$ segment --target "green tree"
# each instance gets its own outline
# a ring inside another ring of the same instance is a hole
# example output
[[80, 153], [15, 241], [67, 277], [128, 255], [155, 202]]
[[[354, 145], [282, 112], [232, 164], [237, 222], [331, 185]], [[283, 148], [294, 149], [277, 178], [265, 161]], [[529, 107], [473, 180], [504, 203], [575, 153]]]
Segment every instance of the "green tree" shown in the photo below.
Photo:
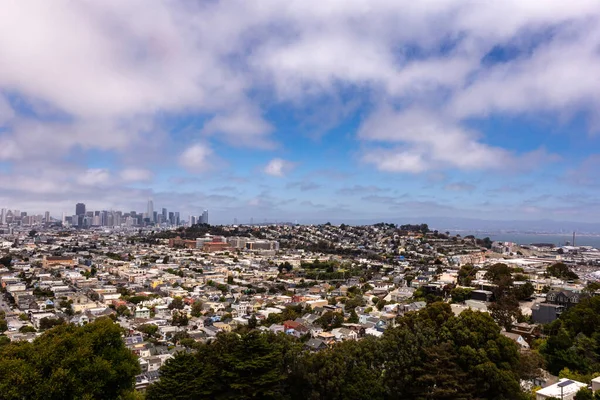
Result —
[[600, 291], [600, 282], [589, 282], [586, 287], [585, 286], [584, 292], [588, 294], [593, 294], [598, 291]]
[[526, 398], [520, 389], [519, 380], [524, 374], [521, 367], [521, 358], [516, 343], [500, 334], [500, 328], [488, 314], [467, 310], [456, 317], [447, 303], [432, 303], [419, 312], [409, 313], [398, 319], [397, 327], [386, 329], [382, 339], [367, 337], [359, 341], [346, 341], [316, 353], [299, 351], [299, 343], [286, 335], [276, 335], [255, 330], [239, 334], [221, 334], [211, 343], [198, 346], [197, 354], [180, 353], [161, 369], [161, 380], [148, 388], [148, 400], [201, 398], [234, 399], [264, 398], [269, 399], [330, 399], [334, 400], [367, 398], [375, 400], [392, 399], [482, 399], [513, 400]]
[[509, 296], [503, 296], [497, 301], [489, 305], [488, 309], [491, 315], [498, 324], [509, 330], [512, 326], [514, 321], [517, 320], [521, 313], [519, 307], [519, 303], [516, 297], [511, 295]]
[[139, 326], [138, 326], [137, 330], [146, 335], [150, 337], [155, 335], [158, 331], [158, 326], [153, 324], [144, 324]]
[[230, 334], [220, 334], [216, 341], [200, 346], [196, 354], [179, 353], [161, 369], [161, 380], [148, 388], [147, 400], [205, 398], [232, 399], [285, 399], [287, 392], [287, 374], [299, 345], [294, 345], [286, 335], [265, 334], [254, 330], [244, 335]]
[[456, 287], [451, 290], [450, 293], [452, 300], [453, 303], [464, 303], [464, 301], [470, 299], [472, 289], [466, 288]]
[[0, 264], [3, 265], [8, 268], [11, 268], [12, 262], [12, 256], [8, 255], [1, 258], [0, 259]]
[[324, 313], [320, 318], [315, 321], [316, 324], [320, 325], [323, 329], [328, 330], [341, 327], [344, 321], [344, 318], [342, 314], [337, 312], [327, 311], [329, 312]]
[[574, 400], [594, 400], [594, 393], [586, 387], [582, 387], [576, 394], [574, 398]]
[[122, 304], [123, 305], [119, 305], [116, 309], [117, 315], [121, 316], [125, 316], [127, 317], [132, 315], [131, 311], [130, 310], [126, 305]]
[[546, 272], [550, 275], [561, 279], [570, 280], [575, 280], [579, 279], [578, 275], [572, 271], [565, 263], [559, 262], [548, 267]]
[[184, 308], [184, 303], [182, 298], [180, 297], [174, 297], [170, 304], [169, 304], [168, 308], [171, 310], [175, 309], [180, 310]]
[[466, 286], [470, 286], [473, 279], [474, 280], [475, 279], [475, 275], [477, 271], [477, 269], [471, 264], [465, 264], [459, 269], [457, 278], [460, 285]]
[[56, 326], [64, 324], [66, 322], [61, 318], [53, 318], [45, 317], [40, 320], [39, 325], [40, 330], [44, 331], [52, 328]]
[[133, 389], [135, 375], [141, 371], [136, 357], [125, 346], [121, 336], [121, 328], [107, 318], [100, 318], [90, 324], [80, 327], [70, 324], [57, 326], [31, 342], [12, 342], [0, 348], [0, 396], [4, 399], [100, 399], [117, 399]]
[[525, 284], [518, 286], [516, 286], [513, 290], [514, 295], [517, 299], [522, 301], [531, 298], [535, 292], [535, 290], [533, 286], [530, 282], [526, 282]]
[[191, 307], [191, 315], [194, 317], [199, 317], [202, 315], [203, 309], [203, 305], [201, 301], [197, 300], [195, 300]]
[[349, 315], [348, 322], [351, 323], [357, 323], [359, 322], [359, 318], [357, 313], [356, 313], [355, 309], [351, 309], [353, 310], [350, 313], [350, 317]]
[[172, 316], [172, 325], [175, 326], [187, 326], [189, 320], [187, 314], [184, 312], [179, 311], [175, 311]]
[[492, 282], [497, 283], [505, 279], [511, 279], [512, 269], [508, 265], [501, 263], [497, 263], [488, 267], [487, 271], [484, 277]]
[[248, 321], [248, 328], [251, 329], [255, 329], [257, 326], [257, 320], [255, 316], [253, 314]]
[[547, 339], [542, 342], [539, 349], [546, 361], [548, 370], [553, 374], [557, 374], [566, 368], [575, 372], [585, 375], [600, 371], [600, 296], [596, 296], [589, 298], [584, 298], [575, 306], [562, 313], [559, 319], [544, 327]]

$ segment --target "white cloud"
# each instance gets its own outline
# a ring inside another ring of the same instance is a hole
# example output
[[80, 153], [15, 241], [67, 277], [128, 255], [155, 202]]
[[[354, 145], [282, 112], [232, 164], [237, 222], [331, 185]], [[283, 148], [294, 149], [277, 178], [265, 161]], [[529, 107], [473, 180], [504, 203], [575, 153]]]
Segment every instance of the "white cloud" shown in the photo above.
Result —
[[[494, 115], [515, 115], [548, 112], [567, 120], [581, 111], [597, 115], [600, 107], [600, 82], [596, 77], [600, 64], [600, 9], [596, 0], [501, 1], [451, 0], [424, 3], [407, 0], [359, 0], [348, 2], [314, 0], [214, 1], [210, 2], [158, 1], [148, 8], [145, 0], [86, 2], [32, 0], [4, 4], [0, 18], [0, 161], [8, 162], [11, 171], [21, 171], [31, 163], [48, 165], [61, 160], [74, 158], [78, 169], [43, 181], [27, 191], [77, 193], [76, 181], [103, 183], [110, 171], [85, 172], [85, 151], [94, 150], [125, 159], [140, 154], [150, 159], [139, 147], [154, 145], [164, 151], [159, 162], [176, 163], [191, 171], [204, 171], [215, 161], [209, 146], [197, 140], [220, 140], [233, 145], [262, 148], [277, 147], [276, 126], [266, 119], [272, 107], [297, 109], [299, 121], [310, 106], [332, 115], [331, 104], [343, 110], [351, 102], [353, 111], [360, 108], [361, 127], [357, 135], [364, 151], [362, 160], [384, 171], [417, 173], [452, 169], [469, 170], [539, 165], [555, 158], [542, 150], [511, 152], [466, 126], [466, 120]], [[178, 156], [165, 144], [169, 120], [187, 115], [201, 116], [207, 121], [202, 128], [179, 135], [177, 142], [189, 147]], [[516, 48], [514, 57], [489, 64], [481, 61], [494, 47]], [[114, 172], [119, 183], [151, 178], [141, 170]], [[38, 180], [19, 172], [9, 172], [1, 177], [7, 182], [32, 185]], [[275, 158], [264, 171], [281, 177], [293, 166]], [[42, 122], [31, 115], [43, 115]], [[11, 95], [10, 105], [3, 97]]]
[[218, 114], [207, 122], [202, 129], [202, 133], [210, 135], [224, 136], [230, 144], [238, 146], [245, 146], [270, 148], [274, 145], [264, 136], [273, 130], [272, 125], [262, 119], [256, 110], [243, 109], [225, 114]]
[[188, 148], [180, 155], [179, 160], [180, 165], [187, 169], [188, 171], [193, 172], [201, 172], [206, 170], [210, 168], [211, 164], [211, 159], [213, 152], [207, 145], [203, 144], [197, 143]]
[[128, 168], [121, 171], [120, 174], [121, 179], [126, 182], [146, 182], [151, 180], [153, 176], [152, 172], [148, 170], [140, 168]]
[[0, 127], [4, 126], [5, 124], [14, 118], [15, 114], [15, 113], [11, 106], [4, 96], [0, 95]]
[[284, 160], [280, 158], [274, 158], [265, 166], [263, 170], [266, 174], [277, 177], [282, 177], [290, 171], [294, 167], [294, 163]]
[[506, 166], [511, 157], [509, 153], [503, 149], [486, 145], [479, 141], [477, 133], [462, 128], [452, 121], [430, 111], [414, 109], [397, 112], [389, 108], [385, 108], [370, 116], [361, 126], [358, 133], [359, 138], [370, 141], [400, 143], [405, 145], [391, 150], [383, 149], [368, 150], [363, 157], [364, 162], [375, 164], [379, 169], [386, 171], [419, 173], [425, 171], [445, 168], [472, 169], [500, 168]]
[[109, 170], [100, 168], [93, 169], [89, 169], [85, 171], [79, 176], [77, 177], [76, 182], [81, 185], [88, 186], [102, 186], [107, 184], [111, 182], [111, 175]]

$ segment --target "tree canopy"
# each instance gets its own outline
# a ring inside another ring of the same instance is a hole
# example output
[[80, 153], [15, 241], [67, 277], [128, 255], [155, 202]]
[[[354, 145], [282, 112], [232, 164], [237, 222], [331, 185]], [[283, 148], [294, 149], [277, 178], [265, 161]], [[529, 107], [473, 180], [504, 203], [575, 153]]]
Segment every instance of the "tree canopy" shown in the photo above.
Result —
[[566, 264], [562, 263], [557, 263], [548, 267], [546, 271], [549, 275], [555, 277], [566, 280], [575, 280], [579, 279], [578, 275], [572, 271], [570, 269]]
[[557, 375], [565, 368], [583, 374], [589, 374], [600, 373], [600, 297], [584, 298], [574, 307], [564, 312], [557, 320], [546, 326], [544, 330], [548, 337], [540, 346], [540, 352], [545, 358], [550, 372]]
[[211, 343], [199, 346], [197, 354], [180, 353], [162, 368], [160, 381], [149, 387], [147, 400], [202, 398], [227, 399], [346, 399], [368, 398], [373, 400], [394, 398], [427, 399], [515, 399], [524, 398], [519, 385], [522, 369], [516, 344], [500, 334], [500, 328], [488, 314], [467, 310], [455, 317], [448, 304], [435, 303], [418, 312], [410, 313], [399, 319], [397, 327], [387, 329], [382, 338], [367, 337], [359, 341], [346, 341], [316, 353], [301, 351], [299, 342], [283, 334], [264, 333], [254, 330], [244, 334], [221, 334]]
[[108, 318], [100, 318], [94, 322], [81, 327], [63, 324], [50, 329], [32, 342], [12, 342], [0, 347], [0, 398], [8, 399], [118, 399], [133, 388], [135, 375], [141, 371], [135, 355], [126, 348], [121, 337], [121, 328]]

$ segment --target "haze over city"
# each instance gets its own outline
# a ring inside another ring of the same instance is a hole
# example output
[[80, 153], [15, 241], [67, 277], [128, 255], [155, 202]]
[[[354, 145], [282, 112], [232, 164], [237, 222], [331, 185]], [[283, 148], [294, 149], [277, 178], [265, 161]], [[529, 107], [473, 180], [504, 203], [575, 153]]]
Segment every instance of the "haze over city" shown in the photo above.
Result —
[[94, 210], [145, 210], [147, 199], [188, 217], [210, 208], [213, 223], [240, 221], [369, 221], [455, 217], [490, 220], [537, 220], [591, 222], [600, 216], [597, 184], [600, 83], [597, 78], [600, 10], [597, 1], [445, 1], [433, 2], [377, 1], [320, 2], [306, 1], [220, 2], [155, 1], [149, 8], [146, 1], [67, 2], [63, 1], [4, 2], [0, 20], [0, 206], [59, 216], [81, 201]]

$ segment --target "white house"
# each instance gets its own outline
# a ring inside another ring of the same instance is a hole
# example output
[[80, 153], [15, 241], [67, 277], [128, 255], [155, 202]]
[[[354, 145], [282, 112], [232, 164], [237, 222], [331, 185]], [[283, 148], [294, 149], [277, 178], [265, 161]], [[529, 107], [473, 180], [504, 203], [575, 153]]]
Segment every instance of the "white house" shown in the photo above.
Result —
[[537, 391], [536, 394], [536, 400], [545, 400], [551, 398], [558, 398], [564, 400], [573, 400], [577, 392], [582, 388], [587, 386], [587, 384], [572, 380], [561, 378], [558, 383], [551, 385]]

